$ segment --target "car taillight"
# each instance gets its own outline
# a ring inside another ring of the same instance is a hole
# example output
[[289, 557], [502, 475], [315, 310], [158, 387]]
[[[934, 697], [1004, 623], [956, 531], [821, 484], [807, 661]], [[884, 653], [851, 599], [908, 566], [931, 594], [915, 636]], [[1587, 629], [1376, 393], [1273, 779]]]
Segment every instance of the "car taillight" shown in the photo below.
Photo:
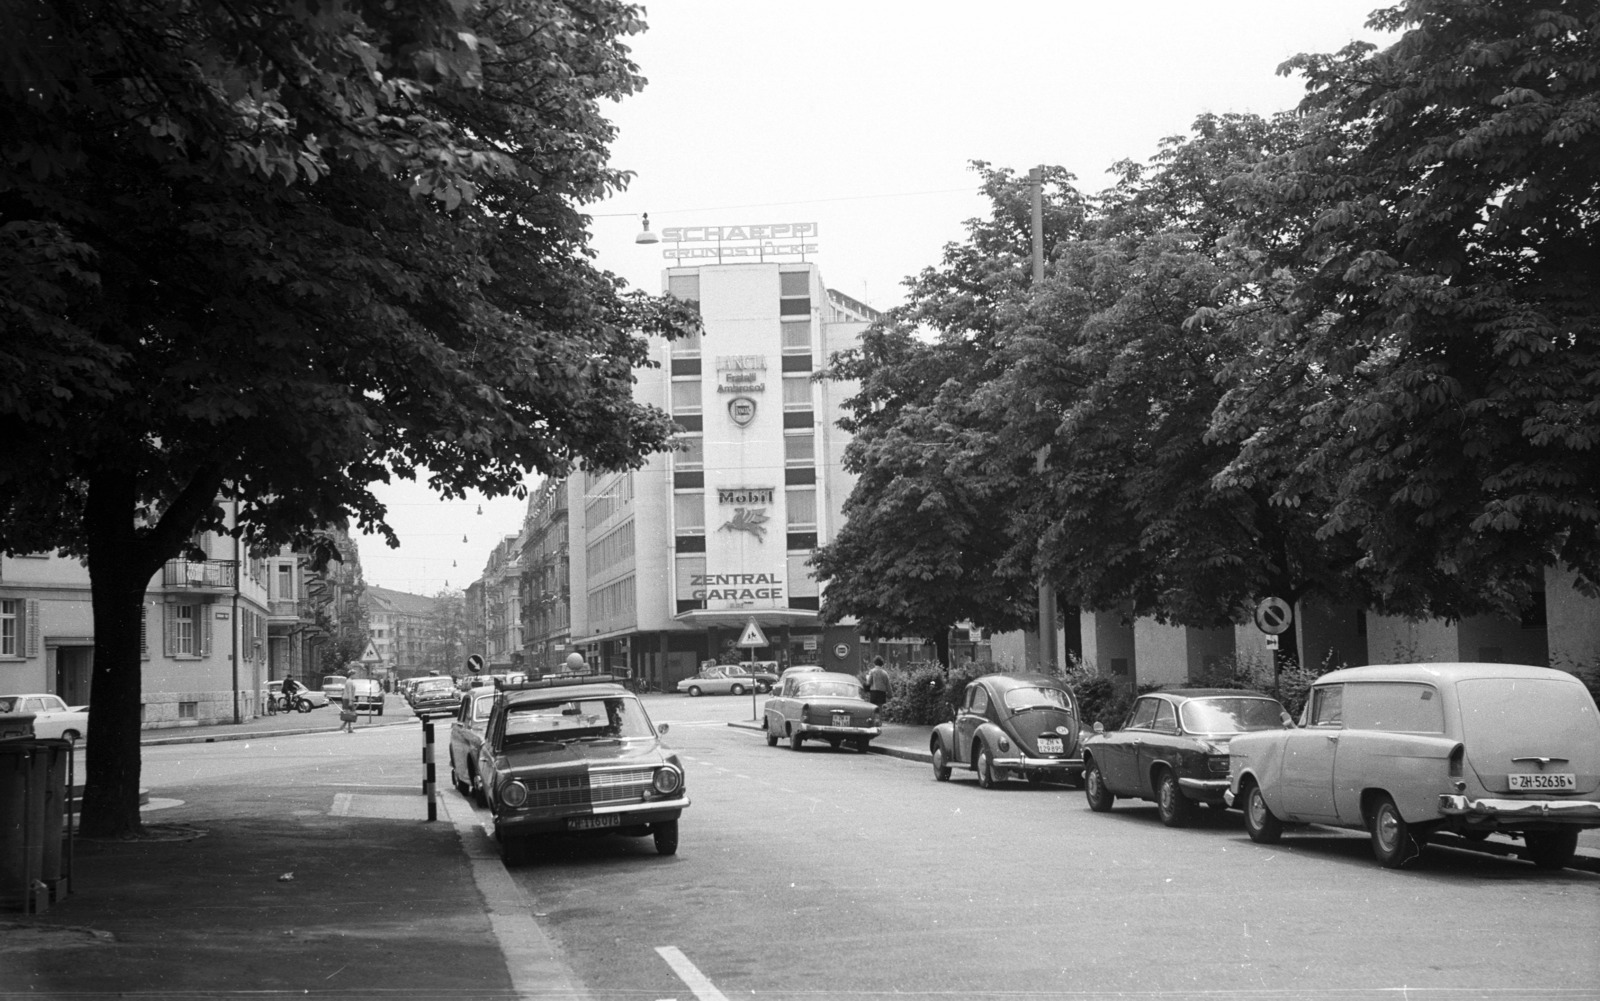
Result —
[[512, 780], [502, 784], [499, 791], [500, 801], [510, 807], [520, 807], [528, 801], [528, 790], [520, 781]]
[[1464, 763], [1464, 745], [1459, 743], [1453, 748], [1448, 758], [1448, 775], [1452, 778], [1459, 778], [1463, 775]]
[[657, 793], [667, 795], [675, 792], [682, 786], [682, 775], [678, 770], [670, 767], [664, 767], [656, 770], [653, 781], [653, 786]]

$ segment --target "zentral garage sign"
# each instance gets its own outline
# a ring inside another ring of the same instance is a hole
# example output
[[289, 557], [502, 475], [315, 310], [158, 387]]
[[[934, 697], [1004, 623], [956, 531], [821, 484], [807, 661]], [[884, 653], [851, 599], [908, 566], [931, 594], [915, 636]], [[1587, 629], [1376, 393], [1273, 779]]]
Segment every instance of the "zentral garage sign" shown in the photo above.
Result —
[[774, 574], [756, 573], [752, 574], [714, 574], [692, 575], [690, 580], [691, 598], [710, 601], [715, 600], [742, 601], [783, 599], [783, 581]]
[[[663, 251], [663, 257], [670, 259], [714, 258], [720, 261], [725, 258], [760, 258], [808, 254], [818, 252], [818, 244], [805, 242], [818, 236], [818, 225], [814, 222], [799, 223], [714, 226], [664, 227], [660, 239], [676, 245]], [[712, 244], [708, 246], [683, 247], [683, 244]]]

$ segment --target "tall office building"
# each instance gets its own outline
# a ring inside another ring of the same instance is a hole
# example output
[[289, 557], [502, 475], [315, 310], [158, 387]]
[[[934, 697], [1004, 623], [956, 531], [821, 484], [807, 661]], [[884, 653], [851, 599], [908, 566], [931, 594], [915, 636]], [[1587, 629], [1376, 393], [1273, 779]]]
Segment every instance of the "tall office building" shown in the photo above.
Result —
[[812, 381], [832, 353], [854, 347], [877, 312], [826, 287], [814, 263], [758, 261], [668, 268], [664, 290], [699, 304], [704, 324], [702, 337], [655, 345], [659, 368], [641, 371], [635, 397], [668, 410], [685, 430], [681, 451], [654, 458], [641, 470], [617, 474], [579, 472], [568, 483], [572, 647], [666, 688], [736, 643], [752, 621], [770, 643], [751, 658], [853, 671], [860, 670], [859, 641], [850, 626], [824, 628], [819, 619], [820, 589], [807, 563], [814, 549], [836, 535], [853, 481], [841, 465], [848, 436], [835, 425], [841, 403], [858, 389], [854, 384]]

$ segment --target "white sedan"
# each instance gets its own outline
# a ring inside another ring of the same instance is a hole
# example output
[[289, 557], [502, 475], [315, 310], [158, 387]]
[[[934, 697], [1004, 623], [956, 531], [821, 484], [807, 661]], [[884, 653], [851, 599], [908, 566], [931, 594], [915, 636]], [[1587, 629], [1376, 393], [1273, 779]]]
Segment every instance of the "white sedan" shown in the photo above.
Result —
[[53, 694], [32, 693], [28, 694], [0, 695], [0, 712], [34, 713], [33, 727], [34, 737], [41, 739], [55, 739], [84, 740], [88, 731], [88, 706], [69, 706], [58, 696]]

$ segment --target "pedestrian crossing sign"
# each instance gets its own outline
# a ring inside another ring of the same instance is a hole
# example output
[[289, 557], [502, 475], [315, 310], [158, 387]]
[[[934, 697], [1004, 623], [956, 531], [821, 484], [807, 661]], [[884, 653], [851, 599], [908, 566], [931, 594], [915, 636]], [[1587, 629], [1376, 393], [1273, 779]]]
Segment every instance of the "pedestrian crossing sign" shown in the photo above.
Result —
[[368, 643], [360, 659], [362, 663], [368, 663], [373, 664], [382, 663], [382, 658], [376, 649], [375, 644], [369, 639]]
[[768, 640], [757, 623], [753, 618], [748, 620], [736, 645], [742, 648], [759, 648], [768, 646]]

